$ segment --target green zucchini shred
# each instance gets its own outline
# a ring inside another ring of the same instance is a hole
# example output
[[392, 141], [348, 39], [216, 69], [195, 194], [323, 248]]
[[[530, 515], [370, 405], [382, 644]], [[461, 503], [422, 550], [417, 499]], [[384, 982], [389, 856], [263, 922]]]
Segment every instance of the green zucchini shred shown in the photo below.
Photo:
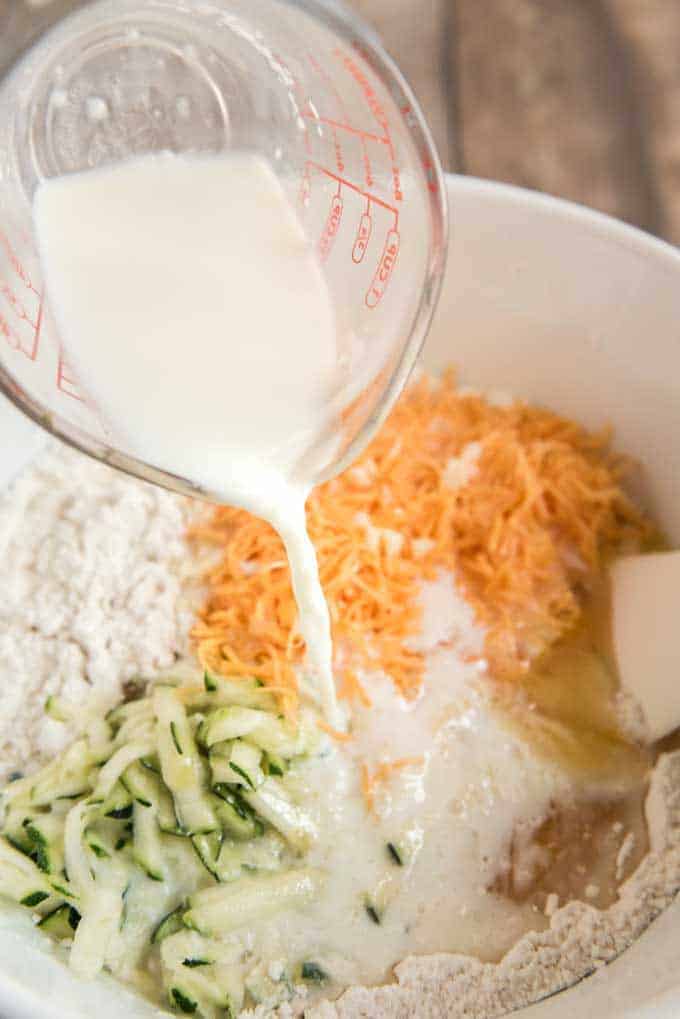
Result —
[[243, 778], [246, 783], [252, 790], [256, 789], [254, 782], [246, 771], [233, 761], [229, 761], [229, 766], [239, 777]]
[[382, 922], [380, 914], [375, 905], [370, 900], [366, 900], [364, 904], [365, 911], [370, 920], [377, 925], [381, 925]]
[[186, 907], [181, 905], [165, 916], [163, 918], [154, 930], [151, 936], [151, 944], [158, 944], [166, 938], [178, 932], [184, 928], [182, 920], [182, 915]]
[[323, 984], [329, 981], [328, 975], [318, 963], [311, 961], [304, 961], [301, 967], [301, 979], [306, 982], [317, 984]]
[[177, 724], [174, 722], [170, 722], [170, 730], [173, 742], [177, 753], [181, 756], [184, 752], [181, 745], [177, 729]]
[[386, 846], [387, 852], [392, 862], [401, 867], [404, 866], [404, 861], [401, 853], [398, 847], [393, 842], [388, 842]]
[[197, 1002], [191, 999], [179, 988], [173, 987], [170, 993], [171, 1003], [184, 1014], [194, 1014], [197, 1010], [198, 1006]]
[[20, 900], [20, 904], [32, 908], [38, 906], [49, 898], [49, 892], [37, 891], [28, 895]]
[[283, 777], [287, 769], [285, 759], [271, 752], [265, 752], [263, 758], [264, 766], [264, 770], [267, 775], [277, 777]]
[[80, 919], [80, 915], [76, 909], [66, 904], [62, 904], [44, 916], [38, 924], [39, 928], [58, 940], [71, 939], [77, 929]]

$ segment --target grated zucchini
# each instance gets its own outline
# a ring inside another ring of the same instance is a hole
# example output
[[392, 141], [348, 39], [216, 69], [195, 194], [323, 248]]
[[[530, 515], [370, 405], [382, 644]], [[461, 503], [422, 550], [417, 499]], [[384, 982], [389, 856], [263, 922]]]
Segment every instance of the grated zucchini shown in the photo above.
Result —
[[264, 781], [265, 776], [261, 768], [262, 751], [258, 748], [240, 740], [236, 740], [231, 743], [217, 745], [210, 755], [210, 764], [213, 785], [222, 784], [232, 784], [245, 787], [255, 791]]
[[163, 881], [165, 877], [165, 869], [164, 856], [160, 838], [160, 832], [155, 811], [151, 806], [142, 805], [139, 801], [135, 801], [133, 809], [133, 858], [151, 879], [157, 881]]
[[80, 921], [80, 915], [77, 910], [68, 905], [64, 904], [51, 911], [42, 918], [38, 926], [45, 932], [57, 940], [68, 940], [72, 939]]
[[62, 873], [64, 868], [64, 860], [63, 843], [65, 822], [63, 818], [50, 814], [40, 814], [24, 824], [26, 834], [31, 844], [31, 853], [40, 870], [57, 875]]
[[160, 829], [165, 832], [175, 833], [179, 830], [172, 797], [164, 786], [160, 776], [143, 765], [141, 760], [135, 762], [127, 768], [121, 780], [126, 789], [135, 800], [142, 805], [152, 809]]
[[92, 797], [93, 799], [105, 801], [131, 764], [153, 752], [155, 746], [148, 742], [140, 741], [127, 744], [117, 750], [101, 769]]
[[72, 718], [72, 709], [60, 698], [54, 695], [50, 695], [45, 702], [44, 709], [46, 714], [51, 718], [56, 721], [63, 723], [69, 722]]
[[245, 707], [231, 706], [211, 712], [201, 726], [199, 737], [202, 743], [209, 748], [217, 743], [234, 740], [247, 735], [265, 722], [268, 716], [265, 712]]
[[204, 770], [184, 707], [174, 689], [162, 687], [154, 690], [153, 698], [158, 730], [158, 753], [163, 779], [173, 796], [177, 819], [182, 829], [190, 835], [207, 833], [219, 830], [219, 823], [212, 809], [204, 781]]
[[188, 910], [183, 914], [183, 921], [189, 927], [209, 936], [227, 933], [239, 927], [259, 921], [281, 910], [306, 904], [319, 892], [322, 882], [321, 872], [310, 869], [299, 869], [279, 874], [244, 878], [232, 885], [222, 885], [202, 890], [190, 897]]
[[5, 839], [0, 839], [0, 894], [16, 902], [32, 908], [47, 902], [54, 894], [53, 888], [44, 874], [31, 859], [7, 843]]
[[318, 963], [311, 961], [306, 961], [302, 963], [300, 976], [303, 981], [320, 985], [326, 983], [329, 979], [328, 975]]
[[[253, 678], [227, 679], [180, 666], [159, 684], [105, 715], [82, 711], [80, 738], [31, 778], [19, 777], [2, 791], [0, 838], [0, 893], [32, 910], [43, 933], [69, 946], [71, 968], [89, 980], [104, 968], [154, 994], [159, 980], [174, 1009], [208, 1019], [232, 1017], [244, 1006], [244, 976], [249, 969], [256, 1001], [253, 961], [245, 961], [242, 942], [229, 937], [231, 931], [309, 902], [318, 892], [323, 877], [316, 870], [290, 869], [290, 861], [312, 842], [316, 832], [310, 816], [291, 799], [289, 761], [310, 752], [317, 739], [306, 722], [297, 730], [275, 715], [276, 699]], [[282, 1001], [294, 992], [288, 975], [279, 982], [266, 978], [273, 1000]], [[55, 698], [45, 706], [53, 718], [63, 713]]]
[[255, 792], [243, 790], [243, 797], [256, 813], [280, 832], [290, 845], [300, 852], [306, 851], [318, 836], [318, 831], [311, 817], [303, 810], [291, 801], [280, 780], [269, 777]]
[[191, 698], [192, 704], [203, 710], [224, 707], [243, 707], [274, 714], [277, 709], [276, 698], [252, 677], [239, 677], [229, 678], [209, 672], [195, 674], [193, 682], [187, 683], [181, 693]]
[[163, 918], [153, 931], [151, 938], [152, 943], [159, 943], [168, 937], [185, 928], [182, 919], [182, 915], [185, 910], [185, 906], [179, 906], [174, 910]]
[[249, 840], [261, 834], [263, 830], [263, 825], [253, 810], [242, 798], [235, 787], [227, 784], [218, 784], [214, 789], [216, 797], [213, 801], [215, 813], [224, 832], [231, 837], [240, 840]]
[[[35, 806], [47, 806], [60, 799], [70, 799], [82, 796], [92, 788], [94, 758], [90, 751], [86, 740], [79, 740], [53, 762], [30, 779], [30, 802]], [[16, 794], [19, 782], [10, 788]]]

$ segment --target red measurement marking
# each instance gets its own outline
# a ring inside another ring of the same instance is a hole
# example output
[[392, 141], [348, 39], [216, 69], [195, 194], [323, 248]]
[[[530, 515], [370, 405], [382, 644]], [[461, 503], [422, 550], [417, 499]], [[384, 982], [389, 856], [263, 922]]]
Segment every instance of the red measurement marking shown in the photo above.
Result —
[[37, 329], [38, 323], [32, 320], [22, 301], [16, 294], [10, 285], [4, 281], [0, 281], [0, 293], [6, 300], [12, 309], [16, 317], [21, 321], [28, 323], [34, 330]]
[[395, 230], [398, 226], [399, 212], [397, 208], [384, 201], [372, 193], [365, 190], [343, 177], [329, 170], [323, 165], [314, 161], [309, 160], [306, 165], [311, 167], [335, 181], [343, 187], [347, 187], [359, 194], [371, 203], [379, 206], [391, 212], [395, 217]]
[[372, 229], [372, 220], [369, 212], [365, 212], [361, 217], [352, 253], [352, 259], [355, 264], [359, 264], [363, 261], [371, 235]]
[[12, 312], [13, 327], [5, 315], [0, 315], [0, 332], [14, 350], [22, 353], [30, 360], [35, 361], [37, 357], [39, 339], [42, 323], [43, 309], [42, 298], [39, 305], [36, 321], [31, 318], [23, 304], [8, 284], [3, 281], [0, 284], [0, 295], [6, 299]]
[[302, 177], [300, 189], [299, 200], [303, 207], [307, 207], [309, 205], [311, 194], [311, 184], [309, 172], [306, 167]]
[[391, 163], [392, 182], [394, 199], [399, 202], [403, 201], [403, 193], [401, 183], [401, 172], [396, 160], [396, 156], [391, 137], [388, 144], [388, 150], [390, 155]]
[[352, 57], [338, 49], [333, 52], [340, 60], [345, 68], [351, 75], [363, 93], [370, 111], [383, 130], [385, 136], [390, 137], [389, 122], [384, 108], [373, 86], [363, 71]]
[[[333, 53], [340, 61], [353, 78], [363, 93], [365, 99], [370, 111], [381, 127], [385, 136], [384, 140], [390, 156], [393, 191], [395, 201], [400, 202], [404, 199], [401, 183], [401, 172], [398, 166], [388, 118], [383, 106], [374, 87], [365, 73], [352, 57], [337, 48]], [[358, 45], [354, 48], [363, 56], [362, 48]]]
[[44, 298], [41, 296], [32, 349], [28, 356], [29, 356], [32, 361], [37, 361], [38, 350], [44, 315]]
[[315, 120], [335, 129], [341, 130], [364, 139], [386, 144], [390, 144], [390, 139], [379, 135], [356, 128], [351, 125], [322, 116], [315, 112], [310, 111], [303, 114], [306, 118]]
[[388, 234], [378, 268], [365, 298], [365, 302], [368, 308], [373, 309], [380, 303], [391, 278], [398, 255], [400, 243], [400, 237], [398, 231], [392, 229]]
[[427, 186], [431, 193], [438, 193], [438, 187], [435, 167], [431, 160], [425, 158], [423, 164], [427, 179]]
[[370, 188], [374, 183], [371, 163], [367, 141], [368, 137], [380, 140], [379, 136], [364, 132], [353, 127], [350, 122], [347, 109], [344, 100], [333, 79], [326, 69], [316, 59], [312, 53], [308, 54], [310, 63], [324, 82], [329, 91], [333, 94], [340, 114], [340, 120], [328, 121], [328, 123], [351, 134], [358, 136], [361, 144], [362, 150], [366, 186]]
[[340, 143], [338, 135], [335, 129], [333, 129], [333, 136], [335, 153], [336, 163], [336, 168], [340, 174], [344, 173], [345, 167], [341, 143]]
[[338, 194], [333, 197], [329, 214], [318, 245], [319, 256], [322, 261], [326, 260], [329, 255], [333, 245], [334, 240], [339, 230], [342, 218], [343, 206], [342, 197]]
[[[331, 126], [334, 147], [336, 167], [339, 174], [344, 173], [345, 167], [343, 152], [338, 133], [335, 126]], [[330, 122], [325, 118], [321, 117], [314, 108], [311, 112], [302, 114], [305, 118], [314, 120], [316, 123], [328, 125]]]
[[364, 141], [362, 141], [363, 155], [363, 162], [366, 186], [369, 188], [373, 187], [375, 183], [372, 166], [368, 150], [368, 147]]
[[308, 58], [311, 65], [324, 82], [328, 89], [332, 92], [344, 124], [348, 124], [349, 120], [346, 106], [342, 95], [337, 88], [333, 79], [324, 66], [318, 62], [313, 53], [309, 52]]
[[28, 289], [38, 296], [41, 296], [32, 283], [28, 274], [22, 265], [12, 246], [10, 241], [6, 234], [0, 230], [0, 247], [4, 250], [10, 264], [16, 273]]
[[405, 104], [400, 109], [400, 111], [410, 129], [417, 125], [417, 118], [410, 104]]
[[18, 336], [13, 332], [7, 319], [0, 312], [0, 333], [9, 345], [11, 349], [16, 351], [21, 350], [21, 342]]
[[73, 376], [62, 351], [60, 351], [57, 372], [57, 387], [64, 395], [84, 403], [83, 398], [79, 393], [76, 380]]

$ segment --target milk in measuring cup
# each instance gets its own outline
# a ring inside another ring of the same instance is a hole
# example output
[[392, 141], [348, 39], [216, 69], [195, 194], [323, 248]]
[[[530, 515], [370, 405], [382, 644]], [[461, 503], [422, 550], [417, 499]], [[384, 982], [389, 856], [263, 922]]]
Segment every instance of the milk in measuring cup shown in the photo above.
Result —
[[51, 310], [72, 365], [112, 428], [139, 458], [186, 478], [269, 521], [281, 533], [289, 557], [309, 666], [329, 720], [337, 722], [331, 663], [330, 619], [320, 584], [314, 548], [307, 534], [304, 507], [310, 486], [292, 478], [294, 465], [328, 423], [328, 405], [338, 363], [335, 315], [326, 281], [295, 213], [271, 167], [261, 157], [244, 153], [202, 157], [155, 155], [103, 169], [44, 181], [34, 199], [34, 218]]

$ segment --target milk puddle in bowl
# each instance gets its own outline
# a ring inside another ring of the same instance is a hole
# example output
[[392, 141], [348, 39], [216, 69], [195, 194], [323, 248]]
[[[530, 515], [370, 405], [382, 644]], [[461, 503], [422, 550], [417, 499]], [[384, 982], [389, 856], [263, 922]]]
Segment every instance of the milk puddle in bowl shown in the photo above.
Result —
[[[564, 985], [624, 948], [672, 892], [673, 864], [664, 862], [668, 884], [647, 898], [645, 880], [664, 846], [658, 802], [649, 833], [641, 810], [656, 751], [642, 724], [625, 714], [609, 645], [599, 623], [610, 558], [654, 548], [655, 532], [619, 487], [620, 464], [603, 441], [543, 409], [458, 390], [452, 378], [420, 380], [405, 394], [387, 424], [354, 468], [311, 493], [291, 480], [298, 454], [323, 426], [340, 344], [320, 271], [265, 164], [248, 159], [192, 161], [168, 156], [48, 184], [38, 197], [36, 212], [53, 308], [76, 368], [101, 408], [140, 457], [179, 472], [242, 508], [194, 509], [177, 519], [188, 565], [205, 563], [188, 658], [87, 690], [51, 683], [44, 718], [31, 721], [36, 752], [45, 726], [66, 748], [60, 756], [38, 755], [3, 792], [0, 889], [26, 908], [81, 979], [105, 970], [176, 1012], [214, 1017], [249, 1009], [325, 1015], [377, 1014], [385, 1008], [412, 1015], [440, 988], [442, 967], [458, 975], [445, 997], [449, 1015], [497, 1015]], [[57, 470], [27, 480], [26, 520], [40, 512], [41, 493], [61, 486], [60, 521], [71, 527], [69, 504], [87, 487], [87, 476], [68, 481], [74, 453], [62, 453]], [[182, 201], [200, 212], [178, 252], [173, 216]], [[232, 169], [239, 207], [214, 211]], [[116, 598], [115, 607], [144, 630], [134, 598]], [[215, 354], [214, 332], [227, 322], [241, 326]], [[82, 642], [82, 621], [77, 615], [58, 638]], [[266, 368], [274, 337], [285, 336], [276, 368]], [[35, 563], [36, 574], [59, 563], [57, 547]], [[156, 217], [154, 232], [133, 213], [138, 203]], [[261, 253], [256, 265], [241, 256], [247, 242]], [[151, 286], [160, 318], [143, 307]], [[640, 875], [621, 889], [649, 847]], [[87, 548], [87, 523], [79, 520], [78, 539]], [[254, 305], [264, 332], [252, 337]], [[650, 795], [658, 801], [667, 763]], [[21, 544], [21, 518], [9, 554]], [[317, 600], [305, 623], [306, 597]], [[168, 260], [158, 264], [159, 237]]]

